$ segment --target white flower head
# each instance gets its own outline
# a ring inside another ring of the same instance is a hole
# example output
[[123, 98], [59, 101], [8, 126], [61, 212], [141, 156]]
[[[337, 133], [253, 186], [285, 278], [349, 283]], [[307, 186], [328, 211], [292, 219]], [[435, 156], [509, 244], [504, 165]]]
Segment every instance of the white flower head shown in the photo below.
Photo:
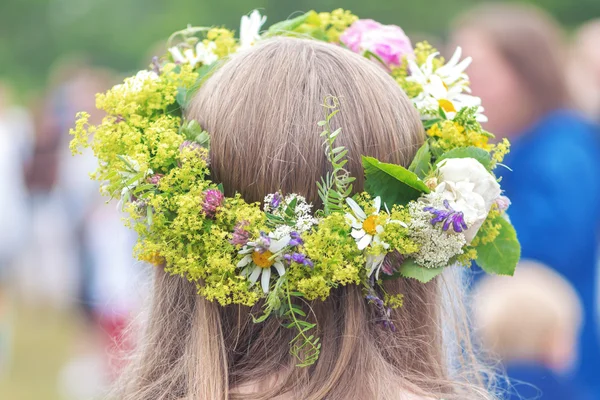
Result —
[[471, 242], [487, 217], [493, 204], [501, 194], [500, 186], [492, 174], [486, 170], [482, 164], [473, 158], [449, 158], [437, 164], [440, 182], [434, 192], [443, 200], [447, 200], [451, 208], [458, 212], [462, 212], [468, 228], [464, 232], [467, 243]]
[[[288, 194], [285, 197], [278, 192], [265, 196], [263, 206], [265, 212], [286, 219], [290, 218], [286, 213], [287, 208], [294, 203], [293, 211], [295, 223], [290, 228], [288, 233], [294, 230], [300, 234], [309, 230], [319, 222], [312, 214], [312, 204], [307, 202], [304, 196], [296, 194]], [[280, 227], [277, 231], [281, 231], [288, 228]]]
[[[381, 240], [380, 234], [384, 232], [384, 225], [388, 223], [399, 223], [406, 227], [406, 225], [400, 221], [395, 221], [388, 219], [382, 223], [380, 218], [381, 204], [381, 199], [379, 196], [374, 199], [373, 206], [374, 210], [372, 214], [368, 216], [362, 208], [351, 198], [347, 198], [346, 201], [353, 213], [346, 213], [345, 218], [352, 228], [351, 236], [355, 239], [358, 249], [362, 251], [371, 245], [380, 246], [386, 251], [390, 248], [389, 244]], [[367, 254], [366, 261], [366, 265], [369, 271], [369, 277], [375, 271], [377, 280], [378, 278], [380, 269], [385, 258], [386, 252], [379, 254]]]
[[261, 286], [265, 294], [269, 292], [270, 287], [271, 271], [273, 267], [281, 277], [285, 274], [284, 260], [282, 251], [289, 243], [291, 239], [290, 235], [285, 235], [280, 238], [275, 238], [273, 234], [266, 235], [261, 233], [261, 237], [256, 241], [248, 242], [238, 253], [245, 256], [237, 263], [237, 268], [243, 268], [241, 275], [247, 277], [254, 285], [261, 277]]
[[241, 18], [239, 39], [240, 45], [240, 49], [246, 49], [251, 47], [255, 45], [260, 39], [260, 31], [262, 27], [266, 21], [267, 17], [266, 16], [262, 16], [258, 10], [254, 10], [249, 16], [245, 15]]
[[431, 213], [424, 210], [425, 206], [432, 206], [441, 209], [443, 200], [433, 192], [425, 198], [409, 204], [409, 212], [411, 216], [411, 220], [409, 224], [409, 237], [414, 241], [419, 244], [419, 251], [412, 255], [417, 263], [421, 266], [429, 268], [438, 268], [447, 266], [452, 258], [463, 253], [463, 247], [467, 242], [463, 233], [455, 233], [451, 231], [444, 231], [438, 226], [432, 225], [431, 221], [432, 217]]
[[352, 237], [356, 240], [359, 250], [363, 250], [369, 246], [376, 237], [380, 242], [378, 235], [384, 231], [383, 227], [379, 222], [379, 216], [381, 205], [381, 197], [376, 197], [373, 204], [374, 210], [372, 214], [368, 216], [365, 212], [353, 199], [348, 197], [346, 201], [353, 213], [346, 213], [345, 218], [352, 227]]
[[114, 89], [119, 90], [124, 90], [125, 92], [129, 92], [136, 93], [141, 91], [145, 85], [152, 81], [159, 79], [159, 76], [153, 71], [145, 70], [141, 70], [134, 76], [125, 79], [123, 83], [115, 86]]
[[437, 115], [439, 108], [443, 109], [448, 119], [452, 120], [460, 110], [466, 107], [477, 107], [476, 119], [480, 122], [486, 122], [487, 118], [483, 114], [484, 109], [481, 105], [481, 99], [475, 96], [470, 95], [469, 82], [468, 77], [464, 72], [473, 60], [469, 57], [459, 62], [462, 51], [459, 46], [451, 58], [445, 65], [434, 70], [433, 61], [438, 53], [431, 54], [423, 65], [419, 66], [414, 60], [409, 59], [408, 63], [411, 74], [406, 80], [419, 84], [423, 90], [418, 96], [412, 99], [413, 102], [422, 115]]
[[189, 64], [193, 67], [199, 64], [209, 65], [218, 60], [218, 56], [214, 52], [216, 45], [213, 41], [206, 44], [201, 41], [196, 44], [195, 50], [191, 48], [184, 49], [182, 53], [180, 48], [176, 46], [168, 49], [175, 62], [183, 64]]

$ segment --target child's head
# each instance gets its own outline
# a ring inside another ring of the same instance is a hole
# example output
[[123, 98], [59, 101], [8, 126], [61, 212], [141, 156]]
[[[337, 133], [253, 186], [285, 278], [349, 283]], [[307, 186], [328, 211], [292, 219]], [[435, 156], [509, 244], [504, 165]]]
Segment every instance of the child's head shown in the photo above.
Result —
[[341, 103], [339, 115], [332, 121], [334, 128], [341, 127], [342, 131], [335, 142], [348, 148], [349, 165], [347, 169], [358, 181], [353, 187], [362, 191], [362, 173], [361, 154], [373, 156], [385, 162], [408, 165], [424, 139], [422, 124], [418, 113], [402, 90], [382, 67], [340, 47], [319, 41], [288, 38], [278, 38], [266, 42], [251, 51], [236, 55], [221, 68], [203, 86], [194, 101], [190, 113], [211, 136], [211, 169], [216, 180], [222, 182], [229, 195], [236, 191], [249, 201], [261, 201], [266, 194], [281, 190], [285, 193], [299, 193], [314, 203], [318, 202], [316, 182], [326, 173], [328, 166], [318, 123], [324, 116], [323, 102], [326, 96], [335, 95]]
[[481, 330], [485, 345], [500, 356], [505, 363], [524, 362], [540, 363], [559, 372], [568, 368], [572, 365], [582, 318], [582, 306], [575, 290], [562, 276], [544, 265], [532, 262], [523, 262], [518, 266], [515, 276], [510, 279], [503, 277], [485, 277], [477, 289], [475, 297], [477, 325]]
[[[442, 302], [452, 295], [453, 304], [460, 304], [461, 294], [451, 290], [452, 270], [426, 285], [411, 279], [392, 279], [383, 283], [389, 294], [405, 294], [404, 305], [391, 313], [397, 332], [385, 330], [373, 323], [377, 315], [364, 299], [361, 287], [350, 285], [333, 290], [327, 300], [310, 302], [311, 314], [316, 317], [322, 344], [321, 354], [315, 365], [308, 368], [295, 368], [296, 361], [289, 353], [289, 343], [295, 334], [273, 318], [258, 324], [253, 323], [251, 314], [260, 315], [260, 305], [252, 309], [236, 305], [223, 307], [205, 300], [196, 294], [196, 286], [177, 276], [169, 276], [159, 267], [155, 284], [155, 296], [149, 319], [147, 338], [134, 378], [130, 399], [189, 397], [195, 399], [253, 398], [238, 391], [251, 387], [258, 398], [270, 399], [287, 392], [301, 399], [398, 399], [410, 392], [447, 400], [487, 398], [483, 391], [465, 383], [459, 384], [449, 378], [446, 340], [442, 327], [452, 330], [456, 315], [446, 319], [442, 314]], [[298, 193], [318, 205], [316, 182], [327, 172], [328, 166], [317, 122], [325, 117], [322, 104], [326, 96], [335, 95], [340, 101], [340, 111], [332, 121], [333, 128], [342, 127], [337, 143], [348, 148], [348, 172], [357, 179], [353, 188], [359, 192], [363, 188], [361, 155], [373, 156], [380, 160], [407, 166], [424, 140], [423, 127], [418, 113], [400, 87], [381, 66], [341, 47], [316, 41], [292, 38], [275, 38], [233, 56], [205, 82], [193, 101], [188, 114], [211, 134], [211, 179], [222, 183], [227, 194], [239, 191], [247, 201], [261, 201], [266, 194], [281, 190], [285, 193]], [[469, 336], [462, 336], [453, 342], [464, 344]]]

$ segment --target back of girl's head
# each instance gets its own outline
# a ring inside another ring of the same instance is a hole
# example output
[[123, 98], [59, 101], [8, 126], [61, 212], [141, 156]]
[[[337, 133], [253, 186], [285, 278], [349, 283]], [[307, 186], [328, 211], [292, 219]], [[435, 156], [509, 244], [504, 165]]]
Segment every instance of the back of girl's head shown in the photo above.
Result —
[[[391, 315], [397, 331], [384, 330], [372, 322], [376, 317], [356, 284], [338, 288], [324, 301], [312, 301], [310, 317], [318, 320], [319, 333], [323, 343], [319, 360], [310, 368], [298, 368], [287, 346], [294, 334], [274, 319], [258, 324], [253, 324], [251, 314], [259, 315], [261, 309], [238, 306], [221, 307], [197, 296], [195, 286], [181, 278], [169, 276], [158, 268], [146, 342], [126, 390], [126, 399], [177, 399], [273, 398], [322, 399], [404, 399], [411, 393], [426, 397], [452, 399], [488, 398], [481, 386], [452, 379], [445, 340], [452, 335], [454, 344], [469, 346], [468, 337], [450, 328], [457, 315], [442, 321], [445, 301], [452, 292], [452, 271], [426, 285], [410, 279], [389, 280], [385, 285], [388, 294], [405, 294], [405, 304]], [[324, 115], [322, 104], [328, 95], [340, 100], [340, 111], [332, 121], [334, 128], [342, 127], [337, 143], [348, 148], [348, 170], [356, 179], [355, 190], [363, 189], [361, 155], [373, 156], [385, 162], [408, 165], [425, 138], [419, 115], [399, 86], [381, 66], [340, 47], [304, 39], [276, 38], [234, 55], [205, 82], [192, 103], [188, 116], [197, 120], [211, 135], [211, 170], [214, 180], [223, 184], [227, 195], [238, 191], [247, 201], [260, 201], [266, 194], [278, 191], [301, 194], [314, 203], [318, 203], [316, 183], [328, 170], [318, 122]], [[470, 348], [463, 349], [453, 355], [470, 356]], [[454, 293], [453, 305], [460, 303], [460, 293]]]

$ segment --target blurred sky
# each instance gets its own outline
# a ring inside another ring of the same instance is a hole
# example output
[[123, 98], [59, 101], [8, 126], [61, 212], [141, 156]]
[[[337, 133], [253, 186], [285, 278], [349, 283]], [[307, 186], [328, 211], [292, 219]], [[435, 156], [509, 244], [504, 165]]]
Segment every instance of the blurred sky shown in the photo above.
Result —
[[[25, 100], [45, 87], [57, 61], [67, 56], [83, 57], [97, 65], [110, 67], [122, 72], [130, 72], [146, 65], [152, 46], [164, 39], [172, 32], [183, 28], [189, 23], [195, 25], [223, 25], [232, 29], [238, 29], [240, 16], [258, 7], [269, 17], [267, 25], [287, 18], [295, 13], [312, 9], [326, 11], [341, 7], [351, 10], [362, 18], [373, 18], [388, 24], [398, 24], [412, 35], [424, 33], [442, 36], [455, 16], [471, 6], [486, 0], [343, 0], [221, 0], [217, 1], [187, 0], [1, 0], [0, 5], [0, 80], [10, 81], [17, 90], [17, 99]], [[585, 20], [600, 16], [600, 0], [522, 0], [540, 5], [556, 16], [567, 28], [574, 27]]]

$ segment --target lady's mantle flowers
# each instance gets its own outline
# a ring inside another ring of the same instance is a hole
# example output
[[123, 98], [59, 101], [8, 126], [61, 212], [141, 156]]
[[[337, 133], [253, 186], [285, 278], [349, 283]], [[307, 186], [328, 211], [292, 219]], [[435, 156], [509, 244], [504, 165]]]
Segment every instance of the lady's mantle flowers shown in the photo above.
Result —
[[259, 277], [261, 277], [261, 286], [264, 293], [268, 293], [270, 288], [271, 271], [271, 267], [275, 268], [280, 277], [285, 274], [284, 259], [281, 252], [289, 243], [292, 237], [286, 236], [276, 239], [262, 232], [259, 239], [253, 242], [248, 242], [240, 252], [238, 253], [245, 256], [237, 263], [237, 268], [244, 268], [242, 271], [242, 276], [246, 276], [250, 282], [256, 283]]
[[389, 66], [399, 66], [402, 62], [403, 56], [413, 56], [413, 49], [410, 40], [399, 26], [391, 25], [383, 25], [371, 19], [362, 19], [355, 22], [341, 35], [340, 40], [354, 52], [361, 54], [371, 52], [379, 57]]

